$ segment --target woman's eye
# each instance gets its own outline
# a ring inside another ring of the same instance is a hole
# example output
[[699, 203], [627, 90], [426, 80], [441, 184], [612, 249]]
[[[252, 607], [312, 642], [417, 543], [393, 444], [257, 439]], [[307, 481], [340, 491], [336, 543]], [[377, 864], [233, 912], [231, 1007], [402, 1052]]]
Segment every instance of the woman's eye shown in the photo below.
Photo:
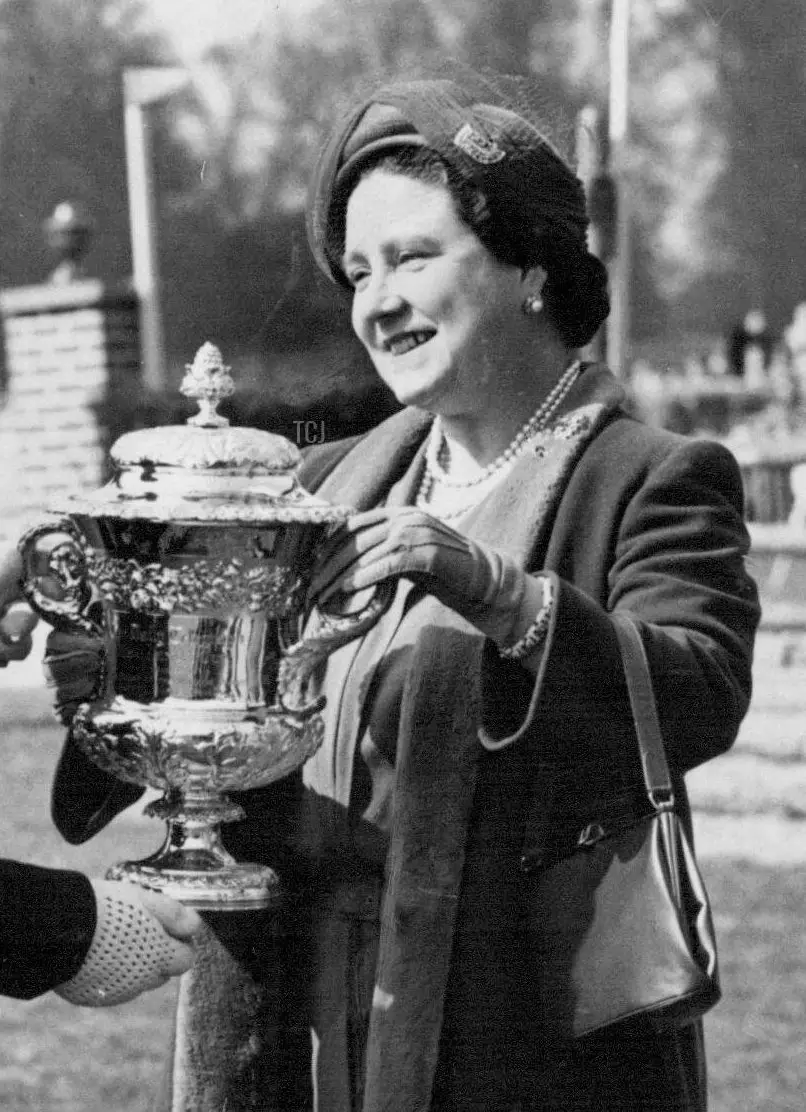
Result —
[[401, 252], [398, 256], [397, 262], [399, 266], [406, 266], [410, 268], [425, 264], [425, 256], [422, 252], [412, 251]]
[[348, 282], [353, 289], [359, 288], [365, 283], [369, 276], [369, 271], [365, 269], [352, 269], [345, 274]]

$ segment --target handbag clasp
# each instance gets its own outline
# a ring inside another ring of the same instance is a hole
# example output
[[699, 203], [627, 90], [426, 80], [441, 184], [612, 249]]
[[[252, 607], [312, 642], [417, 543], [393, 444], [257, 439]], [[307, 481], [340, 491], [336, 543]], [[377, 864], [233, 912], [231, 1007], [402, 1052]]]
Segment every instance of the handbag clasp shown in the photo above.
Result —
[[652, 789], [648, 791], [648, 797], [656, 812], [666, 811], [670, 811], [674, 810], [675, 800], [673, 789], [669, 786], [668, 788]]

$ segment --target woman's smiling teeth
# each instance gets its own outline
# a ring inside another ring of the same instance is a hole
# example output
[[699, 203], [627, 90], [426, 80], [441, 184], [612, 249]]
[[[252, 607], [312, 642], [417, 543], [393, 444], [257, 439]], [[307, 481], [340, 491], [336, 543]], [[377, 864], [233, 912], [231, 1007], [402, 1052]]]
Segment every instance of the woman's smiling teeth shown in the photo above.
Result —
[[417, 347], [431, 339], [434, 333], [430, 331], [416, 331], [399, 334], [386, 341], [385, 346], [386, 350], [397, 356], [402, 355]]

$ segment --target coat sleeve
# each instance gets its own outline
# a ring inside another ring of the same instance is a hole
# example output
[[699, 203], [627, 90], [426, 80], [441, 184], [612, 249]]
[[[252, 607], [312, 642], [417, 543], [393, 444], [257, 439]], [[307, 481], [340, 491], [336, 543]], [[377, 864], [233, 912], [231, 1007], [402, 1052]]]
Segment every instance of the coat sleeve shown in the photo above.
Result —
[[682, 773], [727, 749], [733, 742], [750, 700], [752, 648], [759, 617], [757, 590], [744, 565], [750, 542], [743, 521], [743, 500], [739, 470], [730, 452], [705, 441], [675, 441], [675, 447], [634, 476], [609, 524], [607, 542], [601, 545], [604, 588], [599, 599], [567, 578], [557, 578], [558, 599], [539, 672], [534, 682], [522, 669], [498, 662], [488, 649], [483, 680], [485, 696], [482, 742], [491, 750], [528, 736], [546, 762], [616, 769], [635, 755], [624, 739], [632, 737], [632, 723], [619, 649], [609, 612], [625, 609], [639, 622], [649, 658], [664, 737], [671, 764]]
[[65, 870], [49, 869], [8, 860], [0, 860], [0, 993], [22, 999], [30, 999], [58, 986], [73, 977], [82, 964], [90, 946], [96, 925], [95, 897], [89, 880], [82, 874]]

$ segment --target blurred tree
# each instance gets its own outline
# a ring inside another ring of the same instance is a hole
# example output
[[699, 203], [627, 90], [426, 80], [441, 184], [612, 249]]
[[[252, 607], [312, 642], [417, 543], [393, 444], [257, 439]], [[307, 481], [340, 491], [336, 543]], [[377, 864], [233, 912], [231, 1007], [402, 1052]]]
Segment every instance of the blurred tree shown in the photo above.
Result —
[[[342, 352], [353, 351], [353, 373], [359, 380], [373, 373], [350, 333], [343, 298], [315, 272], [305, 246], [302, 215], [308, 181], [320, 146], [341, 105], [378, 80], [391, 80], [421, 73], [439, 74], [462, 64], [526, 73], [534, 50], [532, 31], [552, 16], [552, 3], [535, 4], [533, 0], [503, 0], [494, 6], [478, 0], [331, 0], [300, 13], [279, 9], [273, 32], [244, 43], [211, 49], [195, 73], [196, 94], [180, 111], [175, 129], [200, 169], [177, 181], [169, 204], [174, 232], [195, 220], [226, 228], [228, 244], [239, 243], [237, 253], [219, 252], [216, 270], [218, 287], [226, 289], [231, 272], [244, 295], [235, 309], [242, 341], [248, 336], [264, 354], [290, 349], [302, 342], [327, 346], [336, 340]], [[561, 77], [551, 74], [546, 83], [555, 93], [563, 86]], [[573, 108], [566, 122], [564, 140], [573, 133]], [[167, 297], [177, 296], [183, 281], [172, 282]], [[340, 357], [335, 364], [348, 374], [350, 363]], [[240, 273], [227, 270], [230, 255]], [[232, 316], [220, 325], [228, 330], [235, 322]], [[210, 269], [200, 281], [212, 281]]]
[[[712, 282], [713, 294], [720, 297], [725, 307], [720, 325], [727, 327], [738, 322], [749, 308], [763, 307], [776, 332], [790, 317], [794, 305], [806, 297], [806, 238], [803, 232], [803, 212], [806, 205], [806, 6], [802, 0], [769, 0], [763, 5], [738, 5], [727, 0], [710, 0], [709, 6], [722, 46], [717, 67], [723, 102], [719, 122], [728, 140], [728, 163], [708, 210], [717, 233], [719, 271]], [[701, 290], [695, 290], [687, 308], [693, 312]]]
[[[663, 299], [671, 300], [709, 271], [716, 246], [706, 216], [706, 204], [726, 164], [726, 142], [715, 115], [720, 105], [718, 69], [719, 36], [704, 6], [685, 0], [632, 0], [630, 46], [630, 139], [627, 170], [630, 183], [630, 210], [637, 234], [634, 250], [640, 267], [648, 266], [650, 278]], [[573, 0], [572, 4], [558, 3], [552, 29], [557, 48], [553, 55], [579, 98], [607, 104], [609, 0]], [[643, 283], [634, 282], [634, 295], [639, 296]]]
[[[312, 165], [323, 138], [343, 103], [351, 101], [361, 88], [423, 72], [440, 74], [452, 63], [526, 74], [541, 52], [540, 28], [548, 27], [552, 14], [551, 0], [504, 0], [493, 6], [481, 0], [347, 0], [329, 0], [292, 17], [285, 8], [278, 10], [275, 32], [245, 44], [212, 48], [196, 75], [198, 99], [181, 114], [176, 130], [206, 169], [181, 201], [197, 205], [206, 196], [224, 222], [233, 227], [302, 208]], [[556, 95], [562, 87], [562, 77], [550, 75], [550, 91]]]
[[42, 223], [57, 203], [66, 200], [82, 201], [94, 220], [95, 236], [88, 257], [89, 271], [121, 277], [129, 272], [122, 112], [121, 71], [125, 65], [160, 61], [162, 47], [137, 31], [141, 6], [138, 0], [0, 0], [0, 235], [0, 281], [4, 284], [42, 280], [51, 266], [41, 229]]
[[[340, 104], [367, 83], [422, 72], [443, 72], [447, 61], [537, 77], [543, 104], [537, 105], [566, 151], [572, 148], [574, 114], [588, 99], [606, 100], [608, 0], [502, 0], [494, 5], [478, 0], [330, 0], [292, 18], [279, 17], [274, 35], [209, 53], [198, 79], [199, 98], [181, 116], [178, 132], [206, 171], [178, 201], [198, 211], [207, 204], [226, 227], [262, 229], [276, 225], [279, 215], [300, 213], [316, 151]], [[687, 0], [633, 0], [631, 203], [637, 229], [633, 249], [636, 270], [634, 320], [639, 329], [653, 329], [663, 318], [662, 301], [674, 298], [708, 272], [717, 249], [706, 220], [707, 200], [726, 162], [726, 143], [713, 114], [718, 106], [718, 36], [705, 11]], [[305, 280], [304, 317], [311, 326], [321, 310], [320, 329], [339, 328], [330, 293], [315, 279]], [[273, 343], [280, 342], [282, 314], [273, 314]], [[304, 249], [299, 274], [310, 270]]]
[[[778, 328], [789, 315], [794, 304], [805, 296], [806, 244], [801, 228], [806, 186], [806, 85], [806, 7], [801, 0], [768, 0], [762, 5], [719, 0], [632, 0], [631, 71], [631, 207], [642, 234], [635, 250], [644, 255], [654, 282], [666, 305], [666, 325], [671, 329], [720, 335], [752, 306], [763, 306]], [[558, 4], [556, 28], [559, 48], [565, 39], [573, 46], [562, 62], [574, 87], [604, 97], [605, 20], [610, 0], [576, 0], [572, 5]], [[640, 297], [641, 283], [636, 281], [633, 296]]]
[[[559, 101], [567, 109], [560, 142], [569, 149], [573, 114], [589, 99], [605, 100], [609, 0], [327, 0], [303, 5], [277, 4], [252, 38], [211, 49], [193, 68], [194, 89], [175, 98], [161, 117], [156, 156], [160, 191], [160, 241], [168, 341], [178, 368], [206, 337], [217, 341], [229, 357], [253, 355], [255, 382], [265, 385], [269, 363], [273, 387], [294, 392], [294, 351], [314, 347], [317, 373], [339, 390], [351, 376], [363, 384], [371, 374], [367, 361], [351, 336], [343, 302], [309, 263], [301, 217], [307, 180], [324, 133], [344, 100], [375, 79], [444, 70], [445, 61], [538, 76], [551, 123], [559, 119], [550, 106]], [[739, 5], [729, 0], [632, 0], [630, 203], [635, 222], [633, 323], [639, 333], [670, 326], [721, 331], [725, 320], [764, 296], [773, 323], [803, 297], [806, 245], [800, 233], [806, 155], [803, 134], [806, 7], [801, 0], [766, 0], [765, 5]], [[129, 268], [120, 84], [122, 65], [172, 61], [167, 47], [141, 33], [139, 0], [0, 0], [0, 282], [39, 281], [50, 269], [40, 225], [59, 200], [81, 199], [95, 218], [96, 237], [88, 262], [89, 271], [120, 278]]]

